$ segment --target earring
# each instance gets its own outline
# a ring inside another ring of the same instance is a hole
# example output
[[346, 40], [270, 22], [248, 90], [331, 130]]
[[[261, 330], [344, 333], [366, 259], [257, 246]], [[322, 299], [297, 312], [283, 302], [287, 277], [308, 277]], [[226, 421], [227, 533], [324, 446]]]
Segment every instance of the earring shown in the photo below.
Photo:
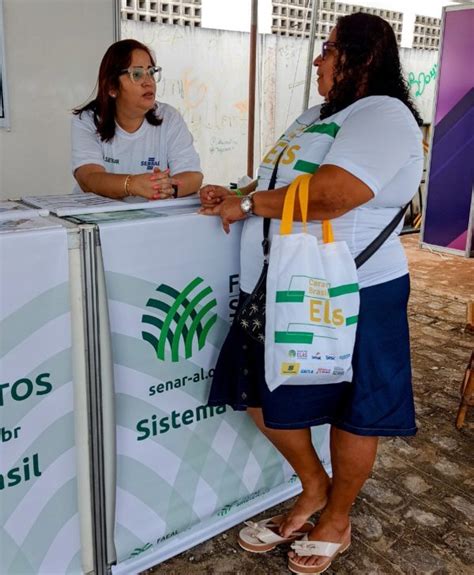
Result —
[[113, 98], [116, 98], [117, 94], [116, 93], [112, 93], [109, 95]]

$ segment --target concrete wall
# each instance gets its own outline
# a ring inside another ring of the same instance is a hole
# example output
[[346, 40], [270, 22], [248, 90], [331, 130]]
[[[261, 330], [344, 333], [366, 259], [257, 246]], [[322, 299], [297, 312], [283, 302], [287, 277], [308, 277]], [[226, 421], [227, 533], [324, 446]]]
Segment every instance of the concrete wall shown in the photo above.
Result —
[[6, 64], [10, 110], [10, 131], [0, 128], [0, 199], [31, 195], [68, 193], [72, 190], [73, 182], [70, 172], [70, 110], [87, 99], [95, 84], [99, 62], [105, 50], [114, 41], [114, 0], [3, 0]]

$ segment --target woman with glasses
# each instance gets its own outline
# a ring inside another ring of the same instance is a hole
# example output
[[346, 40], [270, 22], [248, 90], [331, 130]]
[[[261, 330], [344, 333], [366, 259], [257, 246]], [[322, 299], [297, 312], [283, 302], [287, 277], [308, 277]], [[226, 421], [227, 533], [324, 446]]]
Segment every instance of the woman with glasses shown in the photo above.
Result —
[[157, 66], [151, 52], [146, 46], [135, 40], [130, 39], [117, 42], [110, 46], [102, 60], [99, 71], [96, 97], [89, 103], [74, 110], [72, 121], [72, 161], [73, 173], [81, 190], [117, 199], [131, 200], [133, 196], [154, 200], [188, 195], [197, 191], [202, 183], [202, 177], [198, 155], [194, 149], [192, 136], [179, 112], [170, 105], [156, 101], [156, 83], [161, 79], [161, 68]]
[[[282, 385], [270, 393], [265, 381], [264, 346], [249, 337], [240, 323], [235, 320], [221, 351], [210, 391], [209, 405], [230, 405], [237, 410], [247, 410], [261, 430], [293, 467], [302, 482], [302, 493], [289, 513], [242, 528], [238, 543], [248, 551], [263, 552], [294, 539], [288, 565], [291, 572], [311, 575], [325, 571], [336, 556], [351, 545], [350, 510], [359, 492], [371, 472], [380, 436], [412, 436], [416, 431], [411, 375], [407, 309], [409, 282], [407, 262], [396, 230], [358, 270], [360, 305], [355, 346], [352, 357], [353, 381], [323, 385]], [[258, 173], [258, 181], [235, 193], [218, 186], [206, 186], [200, 192], [203, 214], [219, 216], [226, 232], [234, 221], [245, 220], [241, 242], [240, 305], [254, 289], [262, 269], [262, 218], [271, 218], [270, 238], [279, 228], [285, 194], [290, 183], [301, 173], [311, 173], [307, 231], [322, 240], [321, 220], [332, 220], [335, 239], [345, 241], [355, 258], [397, 217], [419, 188], [423, 166], [421, 120], [409, 96], [409, 90], [402, 73], [395, 35], [390, 25], [378, 16], [357, 13], [340, 18], [316, 60], [318, 90], [325, 102], [304, 112], [284, 133], [262, 161]], [[310, 426], [331, 423], [331, 445], [332, 483], [312, 446]], [[278, 161], [275, 189], [269, 190], [269, 182]], [[315, 526], [307, 521], [317, 511], [322, 512]], [[337, 370], [337, 356], [325, 356]], [[301, 220], [299, 208], [295, 206], [297, 220]], [[313, 357], [316, 370], [319, 356]]]

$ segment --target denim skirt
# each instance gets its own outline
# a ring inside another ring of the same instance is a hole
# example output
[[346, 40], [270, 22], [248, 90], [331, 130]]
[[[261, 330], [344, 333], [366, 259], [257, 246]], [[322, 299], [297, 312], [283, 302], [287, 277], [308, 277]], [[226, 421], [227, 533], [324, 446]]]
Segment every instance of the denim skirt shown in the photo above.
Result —
[[[211, 406], [229, 405], [235, 410], [245, 410], [249, 407], [261, 407], [266, 426], [275, 429], [298, 429], [327, 423], [354, 434], [366, 436], [407, 436], [416, 434], [415, 416], [412, 386], [407, 306], [410, 288], [408, 274], [397, 279], [360, 290], [360, 308], [353, 359], [353, 381], [326, 385], [282, 385], [270, 393], [265, 381], [264, 364], [264, 347], [247, 336], [234, 321], [221, 350], [215, 370], [208, 401]], [[241, 292], [238, 310], [248, 294]]]

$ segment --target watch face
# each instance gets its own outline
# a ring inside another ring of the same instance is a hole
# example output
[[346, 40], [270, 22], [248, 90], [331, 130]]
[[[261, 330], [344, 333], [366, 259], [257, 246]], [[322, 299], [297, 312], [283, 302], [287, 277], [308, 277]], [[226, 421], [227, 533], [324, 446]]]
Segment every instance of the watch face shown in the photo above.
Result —
[[251, 211], [252, 206], [252, 202], [251, 198], [247, 197], [244, 197], [241, 201], [241, 208], [243, 212], [247, 214], [248, 213]]

